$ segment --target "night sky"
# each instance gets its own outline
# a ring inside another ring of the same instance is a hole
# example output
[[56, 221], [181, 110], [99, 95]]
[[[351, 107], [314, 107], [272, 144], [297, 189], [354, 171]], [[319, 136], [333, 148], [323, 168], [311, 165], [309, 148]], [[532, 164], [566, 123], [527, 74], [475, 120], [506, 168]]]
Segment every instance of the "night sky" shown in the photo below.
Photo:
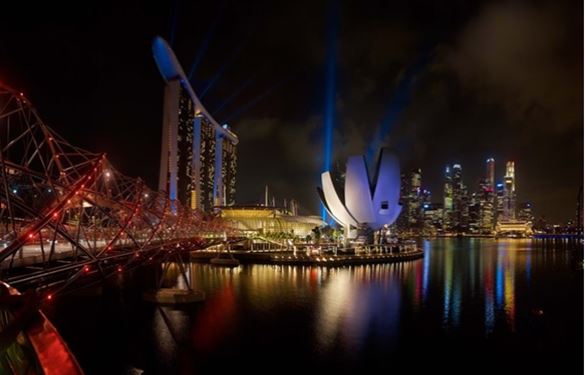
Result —
[[424, 186], [432, 191], [434, 202], [442, 200], [442, 172], [446, 164], [462, 163], [464, 180], [471, 190], [476, 190], [488, 157], [495, 157], [497, 177], [503, 176], [506, 159], [516, 161], [518, 201], [532, 201], [536, 214], [554, 222], [573, 218], [578, 191], [583, 181], [583, 1], [389, 1], [341, 1], [337, 4], [325, 1], [175, 1], [153, 5], [137, 1], [80, 3], [78, 9], [47, 1], [43, 7], [29, 3], [2, 15], [0, 30], [0, 81], [26, 93], [47, 124], [75, 144], [93, 151], [105, 151], [120, 171], [144, 178], [152, 188], [157, 186], [162, 112], [163, 81], [152, 58], [150, 45], [155, 34], [170, 41], [187, 74], [197, 59], [192, 85], [198, 93], [207, 90], [202, 102], [219, 122], [227, 121], [240, 138], [237, 192], [237, 203], [256, 203], [263, 197], [264, 185], [268, 184], [280, 203], [283, 198], [298, 198], [303, 213], [318, 213], [317, 186], [323, 163], [323, 131], [326, 82], [325, 73], [327, 44], [336, 41], [336, 76], [333, 162], [343, 162], [349, 154], [362, 154], [382, 144], [395, 148], [404, 170], [422, 167]]

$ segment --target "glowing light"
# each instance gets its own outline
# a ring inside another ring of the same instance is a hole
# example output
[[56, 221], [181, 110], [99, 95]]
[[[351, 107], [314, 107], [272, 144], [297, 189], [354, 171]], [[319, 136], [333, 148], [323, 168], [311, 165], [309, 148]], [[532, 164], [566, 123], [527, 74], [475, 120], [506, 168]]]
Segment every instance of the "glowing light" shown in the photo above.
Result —
[[[208, 48], [210, 42], [214, 34], [218, 24], [221, 18], [225, 4], [225, 1], [221, 3], [221, 4], [216, 15], [201, 44], [198, 49], [198, 52], [189, 72], [188, 77], [190, 81], [193, 77], [197, 67], [203, 58]], [[171, 37], [171, 45], [174, 41], [174, 25], [173, 27]], [[174, 21], [176, 18], [176, 9], [174, 15]]]
[[14, 189], [12, 190], [13, 194], [17, 194], [18, 190], [17, 192], [17, 189]]
[[123, 270], [124, 269], [120, 266], [119, 267], [118, 265], [117, 270], [120, 274]]
[[50, 300], [48, 301], [52, 300], [52, 295], [50, 294], [48, 295], [47, 296], [47, 300]]
[[233, 91], [231, 95], [222, 103], [212, 111], [213, 115], [215, 116], [224, 108], [230, 103], [251, 83], [252, 83], [252, 79], [249, 79], [243, 83], [240, 87]]
[[408, 67], [405, 72], [394, 91], [393, 96], [390, 101], [388, 109], [383, 118], [380, 124], [373, 140], [370, 144], [367, 154], [367, 159], [373, 162], [376, 151], [382, 147], [387, 140], [393, 126], [397, 121], [405, 109], [409, 106], [411, 99], [412, 85], [418, 81], [416, 79], [419, 74], [426, 66], [430, 56], [433, 50], [432, 45], [426, 45], [421, 52], [418, 61], [413, 65]]
[[279, 88], [286, 82], [290, 81], [290, 79], [286, 79], [278, 82], [274, 85], [239, 108], [237, 109], [224, 120], [224, 122], [230, 122], [234, 119], [240, 116], [257, 104], [265, 98], [270, 95]]
[[87, 265], [83, 267], [83, 271], [87, 273], [87, 271], [88, 273], [90, 269], [89, 266], [87, 266]]
[[[324, 128], [323, 167], [321, 173], [330, 170], [331, 164], [333, 129], [335, 122], [336, 76], [337, 46], [338, 8], [336, 1], [331, 1], [327, 26], [326, 51], [325, 82], [324, 122]], [[327, 215], [325, 206], [321, 203], [321, 216], [324, 221]]]

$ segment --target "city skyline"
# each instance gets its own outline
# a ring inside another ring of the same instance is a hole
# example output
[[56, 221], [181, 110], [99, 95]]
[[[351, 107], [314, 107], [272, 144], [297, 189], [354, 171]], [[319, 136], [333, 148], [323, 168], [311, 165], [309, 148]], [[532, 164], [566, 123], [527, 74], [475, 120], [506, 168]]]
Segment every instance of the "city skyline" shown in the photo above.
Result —
[[274, 373], [277, 364], [286, 364], [286, 373], [436, 373], [442, 363], [449, 373], [583, 374], [584, 169], [583, 0], [516, 1], [356, 0], [107, 2], [90, 0], [74, 6], [54, 2], [14, 3], [0, 26], [0, 330], [0, 374], [41, 374], [49, 375]]
[[[582, 90], [569, 82], [579, 82], [582, 50], [573, 31], [582, 27], [582, 21], [568, 2], [535, 5], [439, 4], [425, 7], [403, 4], [391, 7], [380, 3], [371, 9], [348, 3], [339, 7], [339, 22], [332, 161], [340, 161], [352, 154], [362, 154], [376, 142], [375, 134], [388, 130], [381, 142], [395, 149], [404, 170], [421, 167], [433, 193], [440, 191], [442, 165], [460, 163], [468, 180], [481, 178], [483, 161], [490, 156], [498, 160], [514, 160], [522, 166], [516, 180], [520, 191], [519, 201], [531, 201], [549, 221], [560, 222], [572, 217], [582, 176]], [[64, 17], [58, 6], [47, 7], [43, 17], [26, 32], [8, 30], [1, 39], [7, 58], [0, 63], [0, 80], [26, 93], [56, 130], [76, 144], [93, 151], [105, 151], [126, 174], [143, 177], [152, 188], [157, 186], [161, 129], [163, 85], [150, 53], [150, 41], [157, 34], [172, 38], [178, 56], [189, 69], [205, 42], [215, 16], [192, 25], [188, 21], [196, 12], [193, 6], [182, 2], [173, 28], [169, 21], [170, 5], [143, 6], [125, 4], [119, 13], [95, 12], [96, 4], [77, 18]], [[327, 5], [304, 3], [277, 8], [261, 2], [225, 6], [217, 29], [193, 74], [195, 91], [206, 94], [203, 100], [208, 108], [221, 108], [230, 95], [241, 91], [219, 112], [240, 137], [237, 203], [257, 202], [267, 183], [279, 196], [297, 198], [303, 211], [318, 213], [318, 197], [313, 190], [322, 168], [324, 78]], [[526, 72], [512, 60], [484, 58], [480, 65], [463, 58], [467, 54], [481, 58], [484, 52], [495, 52], [494, 48], [507, 48], [494, 56], [508, 56], [507, 51], [515, 51], [522, 56], [537, 56], [543, 61]], [[496, 24], [523, 31], [503, 45], [484, 43], [484, 51], [473, 50], [474, 43], [493, 31]], [[307, 14], [307, 30], [293, 27], [291, 14]], [[131, 14], [139, 27], [126, 33], [126, 14]], [[221, 11], [216, 4], [203, 4], [201, 10], [214, 15]], [[129, 152], [128, 144], [149, 152]], [[542, 37], [557, 29], [564, 30], [550, 38]], [[374, 31], [379, 38], [359, 38]], [[502, 175], [502, 165], [497, 165], [496, 176]], [[347, 33], [350, 14], [353, 33]], [[262, 18], [264, 11], [272, 13], [270, 19]], [[500, 78], [492, 75], [495, 70], [503, 72]], [[36, 59], [38, 55], [53, 56], [49, 59]], [[548, 86], [564, 88], [546, 92]], [[269, 47], [271, 55], [261, 54]], [[91, 111], [98, 104], [100, 111]]]

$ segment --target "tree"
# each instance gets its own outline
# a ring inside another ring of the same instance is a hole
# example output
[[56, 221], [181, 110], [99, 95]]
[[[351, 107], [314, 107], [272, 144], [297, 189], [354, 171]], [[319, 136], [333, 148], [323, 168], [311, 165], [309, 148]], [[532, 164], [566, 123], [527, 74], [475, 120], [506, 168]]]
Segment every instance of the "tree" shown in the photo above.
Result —
[[317, 226], [316, 227], [312, 229], [314, 240], [314, 241], [317, 245], [320, 241], [321, 237], [321, 228]]

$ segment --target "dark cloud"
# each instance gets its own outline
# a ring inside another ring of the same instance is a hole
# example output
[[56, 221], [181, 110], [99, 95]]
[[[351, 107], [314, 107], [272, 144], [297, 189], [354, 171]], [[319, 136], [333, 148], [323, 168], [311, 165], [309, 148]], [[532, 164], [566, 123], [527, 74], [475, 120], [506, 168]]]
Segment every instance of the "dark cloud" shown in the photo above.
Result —
[[567, 22], [568, 10], [560, 3], [554, 2], [536, 5], [521, 3], [509, 3], [487, 6], [480, 16], [471, 21], [459, 37], [455, 46], [446, 54], [444, 63], [454, 70], [465, 89], [475, 93], [477, 97], [488, 103], [493, 102], [505, 109], [510, 118], [510, 122], [519, 126], [544, 127], [546, 131], [568, 131], [582, 126], [582, 86], [575, 83], [582, 81], [582, 54], [576, 46], [578, 40], [573, 33], [582, 31], [574, 22]]

